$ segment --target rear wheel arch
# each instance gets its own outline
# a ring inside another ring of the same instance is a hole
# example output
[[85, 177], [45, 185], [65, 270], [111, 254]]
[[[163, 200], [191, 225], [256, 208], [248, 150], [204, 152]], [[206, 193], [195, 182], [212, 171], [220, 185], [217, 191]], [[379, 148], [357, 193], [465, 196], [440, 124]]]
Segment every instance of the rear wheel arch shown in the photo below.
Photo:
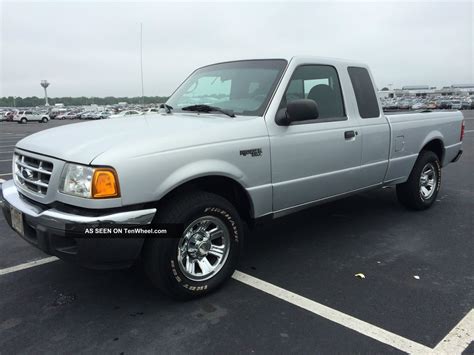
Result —
[[438, 138], [431, 140], [423, 146], [420, 152], [425, 151], [431, 151], [436, 154], [438, 158], [441, 165], [443, 165], [443, 161], [445, 153], [445, 151], [444, 144], [442, 140]]
[[407, 181], [396, 186], [396, 191], [399, 202], [410, 209], [417, 210], [423, 210], [432, 206], [436, 200], [437, 195], [440, 188], [441, 180], [441, 164], [436, 153], [430, 150], [422, 150], [420, 153]]

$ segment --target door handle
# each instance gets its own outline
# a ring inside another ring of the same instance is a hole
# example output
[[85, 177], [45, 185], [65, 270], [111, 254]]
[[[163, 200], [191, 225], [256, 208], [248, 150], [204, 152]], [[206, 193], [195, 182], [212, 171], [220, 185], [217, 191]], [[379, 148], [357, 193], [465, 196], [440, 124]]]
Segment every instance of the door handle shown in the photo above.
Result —
[[344, 134], [344, 138], [347, 140], [354, 138], [357, 134], [357, 132], [352, 130], [353, 131], [345, 131]]

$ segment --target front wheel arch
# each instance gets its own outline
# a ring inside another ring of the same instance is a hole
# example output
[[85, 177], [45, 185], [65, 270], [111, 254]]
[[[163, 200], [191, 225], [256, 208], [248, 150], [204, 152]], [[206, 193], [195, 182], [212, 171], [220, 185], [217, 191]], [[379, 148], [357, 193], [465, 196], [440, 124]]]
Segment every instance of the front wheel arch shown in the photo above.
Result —
[[188, 180], [176, 186], [165, 194], [157, 203], [157, 209], [160, 210], [160, 207], [166, 204], [171, 200], [183, 193], [188, 193], [196, 191], [204, 191], [218, 195], [229, 201], [237, 210], [242, 219], [248, 224], [252, 224], [254, 217], [254, 208], [252, 199], [247, 191], [239, 182], [232, 178], [222, 175], [206, 175]]

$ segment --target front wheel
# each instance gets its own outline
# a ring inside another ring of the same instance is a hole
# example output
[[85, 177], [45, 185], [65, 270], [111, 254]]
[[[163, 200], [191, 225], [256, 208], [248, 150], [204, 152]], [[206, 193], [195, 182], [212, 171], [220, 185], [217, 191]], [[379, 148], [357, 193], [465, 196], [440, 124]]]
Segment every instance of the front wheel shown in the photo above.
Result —
[[49, 120], [45, 117], [44, 116], [41, 120], [41, 123], [47, 123], [48, 121]]
[[26, 124], [27, 123], [27, 119], [26, 118], [22, 118], [20, 121], [21, 124]]
[[431, 151], [422, 151], [417, 160], [408, 179], [405, 183], [397, 185], [396, 191], [399, 202], [406, 207], [415, 210], [423, 210], [432, 206], [436, 199], [441, 183], [441, 165], [437, 155]]
[[209, 293], [216, 289], [229, 279], [235, 270], [241, 249], [243, 234], [243, 227], [239, 214], [230, 202], [220, 196], [206, 192], [197, 191], [186, 195], [179, 196], [173, 201], [162, 208], [158, 213], [157, 223], [176, 223], [183, 224], [184, 229], [182, 235], [174, 238], [149, 239], [144, 246], [144, 258], [146, 271], [150, 279], [160, 290], [174, 298], [183, 300], [199, 297]]

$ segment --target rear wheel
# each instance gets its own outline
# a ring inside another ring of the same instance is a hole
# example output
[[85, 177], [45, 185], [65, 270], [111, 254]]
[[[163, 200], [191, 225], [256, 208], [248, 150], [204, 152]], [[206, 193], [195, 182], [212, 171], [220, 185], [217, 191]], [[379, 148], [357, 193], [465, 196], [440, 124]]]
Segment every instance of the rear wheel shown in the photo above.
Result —
[[230, 278], [236, 267], [242, 245], [243, 227], [238, 213], [231, 203], [220, 196], [207, 192], [197, 191], [186, 195], [181, 195], [165, 206], [158, 212], [159, 216], [155, 222], [162, 223], [176, 223], [183, 224], [184, 230], [181, 236], [174, 238], [151, 239], [147, 241], [144, 247], [144, 259], [146, 272], [153, 283], [165, 293], [176, 299], [190, 299], [202, 296], [216, 289]]
[[26, 124], [27, 122], [27, 120], [24, 116], [22, 119], [21, 117], [20, 123], [22, 124]]
[[417, 160], [408, 179], [405, 183], [397, 185], [397, 195], [399, 202], [408, 208], [416, 210], [422, 210], [431, 207], [435, 201], [440, 187], [441, 179], [441, 165], [438, 157], [433, 151], [422, 151]]
[[45, 117], [44, 116], [41, 120], [42, 123], [47, 123], [48, 121], [49, 120]]

